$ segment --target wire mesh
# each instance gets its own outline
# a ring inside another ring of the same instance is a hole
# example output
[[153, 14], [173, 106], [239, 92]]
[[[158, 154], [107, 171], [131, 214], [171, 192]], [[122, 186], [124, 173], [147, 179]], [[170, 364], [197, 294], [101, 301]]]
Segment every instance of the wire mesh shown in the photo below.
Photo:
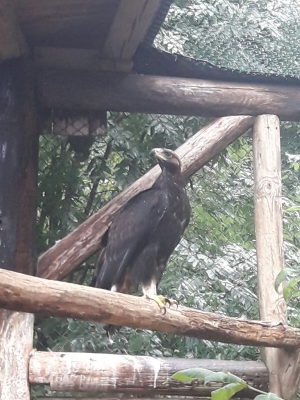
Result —
[[[160, 285], [159, 292], [186, 306], [231, 316], [258, 319], [256, 287], [256, 259], [254, 245], [252, 154], [251, 137], [243, 136], [192, 177], [187, 186], [193, 212], [191, 222], [184, 237], [171, 258]], [[40, 138], [40, 164], [38, 225], [38, 252], [43, 252], [67, 234], [147, 170], [151, 164], [149, 153], [152, 147], [164, 147], [175, 148], [208, 122], [202, 119], [167, 116], [126, 114], [109, 115], [107, 132], [105, 136], [96, 137], [88, 150], [89, 155], [82, 160], [82, 154], [73, 150], [68, 137], [45, 134]], [[93, 352], [142, 355], [232, 359], [236, 360], [257, 359], [259, 354], [256, 348], [224, 344], [181, 337], [164, 333], [123, 328], [114, 336], [114, 343], [110, 344], [105, 335], [102, 324], [68, 319], [47, 318], [35, 322], [35, 345], [38, 350]], [[91, 282], [95, 260], [94, 255], [66, 277], [66, 281], [87, 285]], [[38, 389], [43, 393], [52, 394], [47, 387]]]
[[[201, 118], [115, 113], [109, 114], [106, 131], [103, 127], [103, 122], [92, 127], [91, 116], [59, 110], [47, 116], [45, 128], [40, 140], [39, 197], [37, 225], [37, 239], [38, 253], [42, 253], [65, 236], [147, 170], [152, 165], [148, 155], [152, 147], [167, 147], [175, 149], [208, 122]], [[159, 292], [176, 300], [182, 305], [235, 317], [258, 319], [256, 258], [254, 228], [252, 145], [251, 134], [245, 134], [193, 176], [186, 186], [192, 206], [192, 220], [183, 238], [171, 258], [159, 287]], [[172, 6], [163, 26], [155, 40], [157, 48], [211, 62], [215, 65], [244, 71], [299, 76], [299, 48], [300, 38], [298, 1], [244, 1], [224, 0], [214, 1], [176, 0]], [[259, 358], [259, 349], [248, 346], [231, 345], [124, 327], [115, 335], [113, 344], [108, 343], [102, 324], [66, 319], [47, 318], [35, 322], [35, 346], [39, 350], [91, 352], [196, 358], [208, 358], [242, 360], [255, 360]], [[294, 271], [299, 264], [300, 232], [299, 228], [300, 124], [286, 123], [282, 125], [282, 166], [285, 264]], [[90, 258], [66, 277], [67, 281], [87, 285], [91, 282], [96, 256]], [[296, 327], [300, 326], [299, 305], [292, 301], [289, 305], [289, 322]], [[46, 387], [34, 388], [34, 396], [54, 394]]]
[[299, 76], [299, 67], [298, 62], [300, 54], [299, 5], [298, 0], [286, 0], [278, 2], [277, 0], [262, 0], [258, 1], [244, 0], [175, 0], [171, 6], [163, 25], [154, 42], [155, 46], [172, 53], [207, 61], [217, 66], [248, 72], [267, 74]]
[[[179, 304], [198, 309], [241, 318], [258, 319], [256, 255], [254, 232], [252, 145], [251, 133], [248, 132], [211, 161], [194, 175], [186, 185], [192, 208], [192, 218], [183, 238], [170, 259], [159, 288], [159, 292], [176, 300]], [[148, 155], [152, 147], [164, 147], [175, 148], [205, 125], [207, 121], [200, 118], [113, 113], [109, 115], [106, 134], [94, 138], [93, 143], [88, 145], [88, 156], [74, 150], [66, 136], [57, 136], [45, 133], [40, 140], [39, 202], [37, 223], [38, 229], [37, 241], [39, 254], [44, 251], [66, 235], [147, 170], [152, 165]], [[253, 347], [218, 343], [157, 332], [123, 328], [114, 336], [114, 343], [110, 344], [100, 323], [84, 322], [70, 318], [64, 319], [49, 318], [35, 321], [35, 345], [38, 350], [89, 352], [196, 358], [208, 358], [242, 360], [255, 360], [259, 358], [259, 350]], [[286, 263], [290, 267], [296, 266], [299, 259], [298, 203], [300, 198], [298, 185], [299, 173], [298, 138], [300, 134], [299, 124], [286, 123], [282, 125], [283, 193]], [[66, 281], [87, 285], [91, 282], [96, 256], [90, 258], [66, 277]], [[290, 304], [289, 316], [292, 324], [299, 327], [298, 304]], [[35, 388], [35, 394], [54, 394], [46, 387]]]

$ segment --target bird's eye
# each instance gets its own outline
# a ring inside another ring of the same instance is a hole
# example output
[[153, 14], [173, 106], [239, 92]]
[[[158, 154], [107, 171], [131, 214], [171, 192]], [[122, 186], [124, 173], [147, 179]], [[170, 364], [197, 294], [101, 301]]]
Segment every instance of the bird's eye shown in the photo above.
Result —
[[172, 157], [172, 153], [169, 151], [165, 151], [165, 155], [167, 158], [171, 158]]

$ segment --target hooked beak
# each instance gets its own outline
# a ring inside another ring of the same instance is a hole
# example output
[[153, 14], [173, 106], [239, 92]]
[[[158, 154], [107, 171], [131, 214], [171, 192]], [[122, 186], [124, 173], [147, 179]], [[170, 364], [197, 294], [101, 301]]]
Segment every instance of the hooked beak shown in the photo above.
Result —
[[160, 160], [164, 159], [163, 156], [163, 149], [159, 148], [155, 148], [151, 150], [150, 155], [151, 156], [157, 160], [162, 159]]

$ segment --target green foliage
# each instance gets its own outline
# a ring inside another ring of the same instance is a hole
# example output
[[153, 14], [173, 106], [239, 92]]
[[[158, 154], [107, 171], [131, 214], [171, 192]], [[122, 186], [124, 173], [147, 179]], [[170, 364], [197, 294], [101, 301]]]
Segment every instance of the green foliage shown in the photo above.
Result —
[[167, 51], [211, 62], [216, 65], [248, 72], [272, 73], [277, 74], [299, 76], [298, 62], [300, 55], [300, 30], [298, 22], [300, 18], [299, 4], [297, 0], [286, 0], [282, 1], [270, 0], [251, 1], [239, 0], [175, 0], [155, 41], [156, 46]]
[[172, 375], [171, 379], [174, 379], [184, 383], [190, 382], [194, 380], [199, 380], [205, 384], [212, 383], [220, 382], [225, 383], [242, 383], [247, 384], [243, 380], [233, 374], [221, 372], [215, 372], [207, 369], [201, 368], [195, 368], [183, 370]]
[[[254, 224], [252, 152], [252, 141], [248, 134], [235, 142], [192, 177], [187, 186], [193, 212], [190, 225], [170, 261], [159, 288], [160, 292], [186, 306], [236, 317], [258, 319], [256, 263]], [[72, 150], [66, 138], [46, 136], [40, 138], [40, 159], [37, 231], [38, 254], [43, 252], [74, 229], [82, 222], [149, 169], [152, 164], [148, 154], [153, 147], [169, 147], [174, 149], [208, 123], [204, 118], [112, 113], [109, 115], [107, 136], [98, 138], [91, 147], [89, 156], [84, 160]], [[297, 0], [286, 1], [262, 0], [258, 2], [239, 0], [175, 0], [155, 43], [157, 47], [176, 53], [207, 60], [217, 65], [247, 71], [258, 71], [264, 73], [299, 74], [298, 65], [300, 46], [299, 9]], [[107, 353], [244, 360], [255, 360], [259, 358], [259, 349], [248, 346], [230, 345], [154, 332], [121, 328], [120, 333], [115, 335], [113, 344], [109, 344], [101, 324], [65, 319], [48, 318], [36, 322], [35, 344], [38, 348], [59, 351], [103, 352]], [[300, 328], [299, 297], [300, 222], [300, 124], [290, 122], [281, 124], [282, 138], [282, 179], [283, 201], [284, 244], [286, 271], [277, 278], [276, 286], [284, 285], [284, 296], [289, 302], [289, 323]], [[96, 257], [91, 258], [66, 278], [71, 282], [89, 285]], [[218, 388], [214, 396], [218, 399], [230, 398], [244, 382], [224, 380], [225, 388]], [[264, 394], [262, 399], [278, 400], [274, 394]]]
[[[185, 237], [172, 257], [160, 287], [161, 293], [177, 300], [180, 304], [239, 317], [258, 318], [255, 270], [255, 255], [253, 243], [253, 214], [251, 143], [250, 138], [242, 138], [194, 176], [188, 186], [193, 209], [192, 221]], [[202, 127], [206, 121], [195, 118], [117, 114], [112, 114], [109, 120], [109, 135], [96, 141], [91, 149], [89, 158], [83, 162], [71, 151], [64, 138], [41, 138], [40, 196], [38, 223], [39, 250], [42, 251], [73, 229], [90, 214], [99, 208], [150, 167], [149, 153], [151, 148], [161, 146], [175, 148]], [[71, 319], [65, 320], [50, 319], [38, 324], [41, 330], [47, 332], [49, 348], [57, 350], [89, 351], [171, 356], [248, 359], [257, 359], [259, 350], [249, 347], [233, 346], [147, 331], [143, 332], [122, 328], [121, 334], [115, 336], [115, 343], [109, 346], [101, 325], [85, 323]], [[92, 258], [68, 277], [69, 281], [86, 284], [90, 283], [94, 258]], [[52, 199], [51, 192], [55, 192], [55, 205]]]
[[283, 400], [272, 393], [267, 393], [257, 389], [249, 385], [243, 380], [235, 375], [230, 373], [218, 372], [214, 372], [206, 369], [200, 368], [194, 368], [177, 372], [170, 377], [173, 379], [184, 383], [188, 383], [196, 380], [201, 382], [205, 385], [210, 384], [210, 386], [214, 387], [214, 384], [219, 383], [226, 384], [222, 387], [212, 391], [211, 396], [211, 400], [228, 400], [234, 395], [240, 391], [246, 388], [250, 389], [257, 392], [262, 394], [255, 397], [255, 400]]
[[299, 271], [294, 271], [296, 270], [286, 268], [277, 275], [275, 282], [275, 288], [278, 293], [279, 291], [279, 287], [282, 283], [283, 285], [283, 295], [284, 299], [288, 302], [290, 300], [294, 297], [300, 297], [300, 292], [298, 286], [298, 285], [300, 281]]
[[[251, 137], [245, 136], [236, 141], [195, 175], [188, 184], [188, 190], [192, 205], [193, 213], [190, 225], [183, 239], [172, 256], [159, 288], [160, 292], [186, 306], [236, 317], [258, 319], [256, 264], [254, 228], [252, 152]], [[149, 153], [151, 148], [161, 146], [175, 148], [203, 126], [207, 122], [196, 118], [142, 115], [112, 114], [109, 120], [108, 136], [97, 140], [91, 149], [89, 157], [84, 163], [70, 150], [66, 139], [48, 136], [41, 138], [40, 177], [39, 187], [40, 193], [38, 224], [39, 252], [43, 250], [66, 234], [148, 169], [151, 164]], [[122, 328], [119, 334], [115, 335], [113, 344], [109, 344], [101, 324], [83, 322], [70, 319], [62, 320], [52, 318], [38, 322], [37, 327], [46, 337], [46, 348], [58, 351], [78, 351], [144, 355], [234, 359], [239, 360], [257, 360], [260, 352], [257, 348], [231, 345], [182, 337], [155, 332]], [[298, 124], [282, 124], [283, 170], [284, 245], [288, 272], [293, 271], [292, 279], [297, 276], [299, 253], [299, 170], [293, 166], [299, 145], [300, 130]], [[91, 258], [68, 277], [69, 281], [84, 284], [90, 284], [95, 257]], [[289, 303], [289, 320], [295, 326], [300, 326], [299, 307], [294, 296]], [[42, 348], [43, 341], [37, 331], [36, 344]]]

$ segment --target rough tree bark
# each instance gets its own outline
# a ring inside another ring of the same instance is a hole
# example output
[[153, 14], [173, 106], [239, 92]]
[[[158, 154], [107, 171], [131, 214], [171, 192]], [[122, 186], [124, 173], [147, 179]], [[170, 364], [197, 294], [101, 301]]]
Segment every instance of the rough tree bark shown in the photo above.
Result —
[[[253, 140], [254, 164], [255, 192], [255, 222], [258, 270], [259, 306], [261, 319], [286, 324], [287, 318], [285, 301], [282, 296], [282, 290], [275, 292], [275, 279], [284, 267], [283, 233], [281, 190], [281, 162], [280, 139], [280, 126], [279, 117], [272, 115], [262, 115], [257, 118], [254, 125]], [[285, 399], [291, 399], [295, 397], [300, 380], [300, 362], [299, 351], [290, 353], [282, 349], [274, 349], [270, 348], [263, 351], [263, 355], [270, 374], [270, 391]]]
[[8, 0], [0, 0], [0, 59], [1, 61], [19, 57], [24, 54], [28, 51], [28, 47], [22, 32], [18, 24], [16, 14], [16, 5], [14, 1]]
[[184, 115], [207, 117], [218, 117], [234, 115], [247, 115], [274, 114], [279, 115], [282, 120], [300, 120], [300, 97], [299, 86], [268, 85], [213, 81], [206, 80], [143, 75], [107, 73], [96, 71], [76, 71], [56, 69], [49, 69], [41, 72], [39, 82], [39, 93], [42, 104], [49, 108], [58, 108], [67, 107], [73, 109], [102, 109], [110, 111]]
[[[19, 60], [7, 61], [0, 65], [0, 267], [32, 275], [34, 262], [35, 214], [35, 199], [37, 175], [38, 136], [36, 132], [34, 99], [33, 88], [26, 64]], [[0, 398], [7, 400], [30, 400], [30, 395], [28, 381], [28, 361], [33, 339], [33, 315], [0, 309]]]
[[[29, 379], [32, 384], [49, 384], [51, 390], [66, 391], [99, 391], [109, 393], [122, 393], [138, 395], [168, 395], [173, 394], [179, 396], [191, 395], [196, 396], [208, 396], [217, 386], [189, 384], [185, 384], [169, 379], [176, 372], [190, 368], [205, 368], [217, 372], [221, 371], [230, 372], [240, 377], [253, 386], [261, 390], [267, 390], [268, 384], [268, 370], [262, 362], [246, 361], [233, 361], [169, 358], [156, 358], [144, 356], [137, 356], [106, 354], [34, 352], [30, 358], [29, 367]], [[243, 397], [250, 392], [243, 391]]]
[[0, 305], [8, 309], [40, 313], [46, 316], [68, 317], [83, 320], [92, 320], [115, 325], [163, 331], [191, 337], [221, 342], [248, 345], [289, 348], [294, 349], [300, 347], [300, 331], [281, 324], [272, 324], [260, 321], [249, 321], [196, 310], [180, 306], [176, 309], [168, 309], [165, 315], [162, 315], [156, 303], [144, 298], [62, 282], [52, 281], [15, 273], [10, 271], [0, 270]]
[[[50, 279], [62, 279], [73, 269], [92, 254], [98, 250], [101, 239], [111, 222], [112, 217], [126, 201], [141, 191], [151, 187], [160, 172], [159, 167], [155, 167], [107, 204], [70, 234], [56, 244], [46, 252], [39, 257], [38, 264], [38, 276]], [[216, 155], [252, 126], [255, 117], [239, 116], [241, 117], [229, 117], [218, 119], [202, 129], [181, 146], [178, 149], [178, 153], [182, 159], [185, 178], [187, 179]]]

